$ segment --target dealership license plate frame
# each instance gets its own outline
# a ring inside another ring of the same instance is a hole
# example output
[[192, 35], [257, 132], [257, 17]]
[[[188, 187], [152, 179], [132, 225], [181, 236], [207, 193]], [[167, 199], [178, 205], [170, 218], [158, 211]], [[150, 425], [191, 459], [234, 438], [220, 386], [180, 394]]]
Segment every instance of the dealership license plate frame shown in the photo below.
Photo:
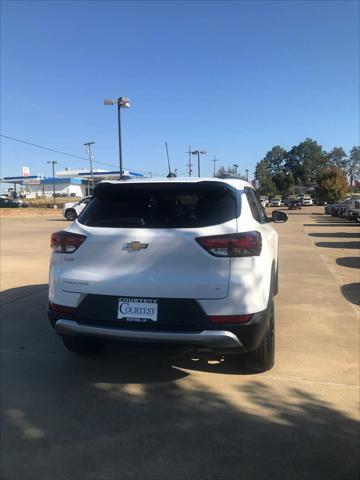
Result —
[[[151, 298], [129, 297], [118, 297], [117, 320], [135, 323], [156, 323], [158, 320], [158, 314], [159, 306], [158, 299]], [[138, 308], [138, 311], [134, 310]], [[152, 311], [150, 314], [150, 309]]]

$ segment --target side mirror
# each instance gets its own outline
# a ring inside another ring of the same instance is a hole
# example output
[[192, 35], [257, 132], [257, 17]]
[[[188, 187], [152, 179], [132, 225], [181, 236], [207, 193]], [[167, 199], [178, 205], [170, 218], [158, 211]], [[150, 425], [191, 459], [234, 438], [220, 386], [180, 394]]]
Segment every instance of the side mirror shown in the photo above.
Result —
[[286, 213], [282, 211], [278, 210], [274, 210], [272, 213], [272, 221], [275, 223], [285, 223], [288, 219], [288, 217]]

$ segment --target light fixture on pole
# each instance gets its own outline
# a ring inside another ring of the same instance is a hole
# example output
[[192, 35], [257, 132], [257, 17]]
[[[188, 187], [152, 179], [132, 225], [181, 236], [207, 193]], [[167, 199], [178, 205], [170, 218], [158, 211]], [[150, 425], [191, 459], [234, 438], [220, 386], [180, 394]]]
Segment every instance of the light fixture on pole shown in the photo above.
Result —
[[249, 182], [249, 169], [245, 169], [247, 182]]
[[53, 196], [54, 208], [56, 208], [55, 191], [55, 164], [59, 163], [58, 162], [53, 160], [51, 161], [47, 161], [48, 164], [52, 164], [52, 172], [53, 190]]
[[233, 166], [235, 169], [235, 174], [237, 177], [238, 169], [239, 165], [237, 164], [233, 164]]
[[195, 150], [191, 152], [193, 155], [197, 155], [198, 157], [198, 177], [200, 177], [200, 155], [202, 155], [206, 154], [206, 151], [202, 150]]
[[94, 188], [93, 168], [92, 164], [92, 160], [91, 145], [95, 144], [95, 142], [88, 142], [83, 145], [88, 147], [88, 151], [90, 166], [91, 184], [91, 192], [93, 192]]
[[118, 108], [118, 131], [119, 153], [119, 161], [120, 175], [120, 179], [124, 178], [123, 177], [123, 171], [122, 152], [121, 129], [121, 108], [129, 108], [130, 106], [130, 102], [128, 98], [124, 97], [119, 97], [117, 100], [107, 99], [104, 100], [104, 105], [108, 106], [111, 105], [117, 104]]

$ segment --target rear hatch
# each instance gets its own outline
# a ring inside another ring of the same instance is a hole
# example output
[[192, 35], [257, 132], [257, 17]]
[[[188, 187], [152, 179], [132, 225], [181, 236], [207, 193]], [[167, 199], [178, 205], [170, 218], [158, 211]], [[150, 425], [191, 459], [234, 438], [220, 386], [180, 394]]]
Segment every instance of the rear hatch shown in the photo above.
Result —
[[226, 183], [213, 181], [183, 182], [171, 183], [102, 183], [96, 187], [93, 199], [69, 231], [84, 235], [86, 239], [72, 255], [64, 255], [60, 269], [61, 288], [65, 291], [99, 295], [112, 295], [124, 297], [153, 298], [218, 299], [228, 296], [230, 269], [230, 258], [213, 257], [195, 241], [197, 237], [237, 232], [238, 205], [236, 191]]

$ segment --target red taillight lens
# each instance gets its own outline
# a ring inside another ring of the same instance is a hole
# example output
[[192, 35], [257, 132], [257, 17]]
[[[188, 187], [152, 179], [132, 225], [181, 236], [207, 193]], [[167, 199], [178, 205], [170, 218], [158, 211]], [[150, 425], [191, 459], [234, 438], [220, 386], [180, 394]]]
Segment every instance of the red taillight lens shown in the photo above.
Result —
[[213, 256], [222, 257], [241, 257], [258, 256], [261, 254], [262, 244], [261, 234], [256, 231], [249, 231], [251, 232], [246, 232], [234, 234], [230, 234], [196, 238], [196, 241]]
[[222, 324], [245, 323], [249, 322], [253, 316], [253, 314], [245, 314], [241, 315], [236, 315], [214, 316], [208, 316], [208, 319], [210, 323], [218, 324]]
[[56, 312], [63, 313], [73, 313], [76, 309], [76, 307], [71, 307], [57, 304], [49, 302], [49, 309]]
[[87, 237], [84, 235], [63, 231], [52, 233], [51, 238], [51, 247], [54, 253], [72, 253], [79, 248], [80, 245], [84, 242]]

